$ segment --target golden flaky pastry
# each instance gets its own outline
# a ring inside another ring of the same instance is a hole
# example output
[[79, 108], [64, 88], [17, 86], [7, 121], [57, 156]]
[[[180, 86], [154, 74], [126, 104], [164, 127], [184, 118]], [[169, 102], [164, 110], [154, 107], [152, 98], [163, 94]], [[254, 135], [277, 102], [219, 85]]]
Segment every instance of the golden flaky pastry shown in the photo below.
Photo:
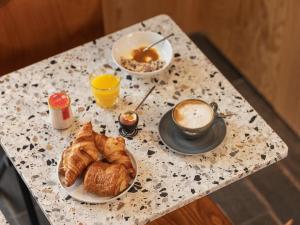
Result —
[[116, 196], [128, 187], [130, 179], [129, 175], [125, 167], [121, 164], [110, 164], [98, 161], [91, 164], [88, 168], [84, 177], [84, 186], [85, 190], [89, 192], [94, 193], [100, 196]]
[[97, 161], [100, 157], [100, 153], [96, 146], [94, 141], [94, 137], [91, 123], [87, 123], [81, 128], [76, 136], [76, 138], [71, 146], [64, 150], [62, 157], [62, 161], [59, 169], [60, 173], [64, 176], [64, 182], [67, 187], [73, 185], [76, 180], [89, 165], [93, 162]]

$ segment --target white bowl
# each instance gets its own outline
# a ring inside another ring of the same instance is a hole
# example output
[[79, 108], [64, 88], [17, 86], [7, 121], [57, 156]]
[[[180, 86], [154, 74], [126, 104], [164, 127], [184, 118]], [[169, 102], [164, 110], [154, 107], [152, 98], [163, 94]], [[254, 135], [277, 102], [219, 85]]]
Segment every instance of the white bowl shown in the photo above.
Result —
[[125, 68], [121, 65], [120, 60], [121, 56], [127, 58], [131, 58], [131, 54], [132, 50], [136, 49], [142, 46], [147, 46], [163, 38], [164, 37], [154, 32], [146, 31], [138, 31], [126, 35], [122, 37], [114, 43], [112, 50], [112, 56], [113, 60], [117, 65], [119, 67], [123, 70], [132, 75], [144, 76], [146, 75], [150, 76], [162, 73], [170, 64], [172, 60], [173, 56], [173, 50], [171, 45], [168, 40], [163, 41], [157, 45], [153, 46], [157, 51], [161, 60], [165, 61], [165, 65], [160, 69], [155, 71], [149, 72], [139, 72], [131, 71]]

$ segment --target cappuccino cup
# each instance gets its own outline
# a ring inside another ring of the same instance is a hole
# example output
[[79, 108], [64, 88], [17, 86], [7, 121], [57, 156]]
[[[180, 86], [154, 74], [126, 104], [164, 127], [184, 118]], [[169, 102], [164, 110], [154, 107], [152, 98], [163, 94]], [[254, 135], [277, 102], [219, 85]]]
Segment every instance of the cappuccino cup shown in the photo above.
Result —
[[190, 138], [194, 138], [202, 135], [206, 133], [211, 127], [217, 114], [218, 105], [214, 102], [210, 104], [202, 100], [198, 99], [187, 99], [180, 102], [173, 108], [172, 113], [172, 118], [175, 124], [182, 132], [186, 136]]

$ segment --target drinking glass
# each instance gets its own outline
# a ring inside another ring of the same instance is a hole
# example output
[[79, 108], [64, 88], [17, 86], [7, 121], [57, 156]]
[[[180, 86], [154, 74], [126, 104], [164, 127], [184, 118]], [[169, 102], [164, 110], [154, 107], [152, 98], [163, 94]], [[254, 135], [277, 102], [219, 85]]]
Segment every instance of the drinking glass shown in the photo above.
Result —
[[92, 92], [97, 104], [98, 105], [103, 108], [110, 108], [114, 106], [117, 103], [119, 95], [120, 89], [120, 77], [110, 74], [101, 74], [99, 75], [94, 74], [90, 75], [90, 84]]

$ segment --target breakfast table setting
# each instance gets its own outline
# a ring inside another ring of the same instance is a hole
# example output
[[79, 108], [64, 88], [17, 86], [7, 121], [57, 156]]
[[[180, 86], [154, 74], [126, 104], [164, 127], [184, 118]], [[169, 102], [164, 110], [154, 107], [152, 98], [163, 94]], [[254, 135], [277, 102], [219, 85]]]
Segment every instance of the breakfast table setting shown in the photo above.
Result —
[[[288, 153], [288, 147], [264, 120], [168, 15], [159, 15], [54, 56], [6, 75], [0, 77], [0, 138], [1, 146], [49, 221], [53, 225], [70, 224], [146, 224], [164, 215], [266, 167], [286, 157]], [[158, 41], [161, 41], [147, 49], [144, 48]]]

